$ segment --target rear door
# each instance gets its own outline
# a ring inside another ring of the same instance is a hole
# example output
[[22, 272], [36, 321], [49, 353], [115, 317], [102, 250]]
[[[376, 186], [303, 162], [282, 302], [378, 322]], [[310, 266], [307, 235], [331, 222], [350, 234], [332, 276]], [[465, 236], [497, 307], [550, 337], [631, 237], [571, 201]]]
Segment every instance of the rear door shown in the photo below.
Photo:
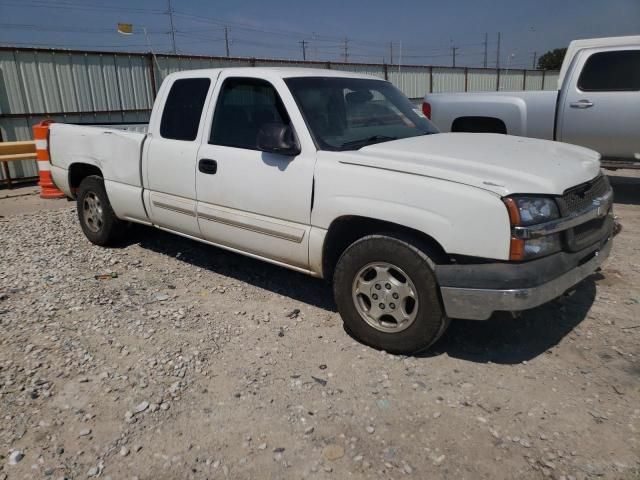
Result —
[[[207, 135], [198, 153], [199, 166], [196, 176], [198, 199], [197, 212], [203, 237], [214, 243], [307, 270], [314, 165], [316, 157], [316, 150], [290, 93], [280, 78], [267, 79], [235, 76], [232, 70], [221, 74], [215, 94], [216, 102], [212, 104]], [[269, 123], [292, 124], [301, 146], [301, 153], [296, 156], [288, 156], [260, 151], [257, 146], [257, 135], [263, 125]]]
[[562, 141], [591, 148], [601, 153], [605, 159], [640, 160], [640, 48], [631, 48], [600, 51], [583, 51], [577, 60], [563, 96], [559, 121], [557, 138]]
[[163, 98], [158, 99], [164, 107], [159, 122], [152, 122], [153, 128], [150, 133], [143, 166], [146, 177], [145, 203], [152, 221], [156, 225], [197, 237], [201, 237], [196, 214], [196, 158], [202, 134], [202, 112], [212, 89], [213, 79], [201, 75], [188, 78], [179, 78], [174, 81]]

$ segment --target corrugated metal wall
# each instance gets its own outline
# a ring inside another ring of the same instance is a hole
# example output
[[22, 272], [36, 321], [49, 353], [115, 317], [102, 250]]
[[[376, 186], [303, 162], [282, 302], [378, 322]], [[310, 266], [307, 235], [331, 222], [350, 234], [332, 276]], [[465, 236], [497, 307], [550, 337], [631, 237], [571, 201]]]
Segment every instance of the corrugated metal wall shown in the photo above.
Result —
[[495, 70], [479, 69], [469, 69], [468, 74], [468, 91], [474, 92], [485, 91], [495, 91], [497, 79]]
[[[0, 47], [0, 141], [30, 140], [32, 125], [45, 118], [71, 123], [86, 123], [147, 122], [155, 93], [166, 75], [181, 70], [243, 66], [286, 66], [326, 68], [366, 74], [388, 79], [411, 98], [418, 99], [428, 92], [491, 91], [499, 90], [545, 89], [552, 90], [557, 88], [558, 72], [549, 72], [514, 70], [501, 70], [499, 77], [495, 69], [484, 69], [420, 66], [405, 66], [374, 64], [361, 64], [213, 57], [160, 55], [155, 59], [146, 54], [136, 54]], [[12, 178], [31, 177], [38, 174], [34, 161], [9, 162], [9, 170]], [[0, 180], [4, 180], [4, 172], [0, 168]]]
[[547, 72], [544, 82], [544, 90], [558, 90], [558, 85], [559, 73], [558, 71], [555, 71], [551, 72]]
[[[543, 79], [547, 85], [553, 85], [555, 90], [555, 83], [557, 83], [557, 75], [556, 77], [556, 81], [551, 81], [546, 77], [550, 74], [544, 74], [540, 71], [526, 71], [526, 90], [543, 90]], [[551, 89], [550, 87], [546, 89]]]

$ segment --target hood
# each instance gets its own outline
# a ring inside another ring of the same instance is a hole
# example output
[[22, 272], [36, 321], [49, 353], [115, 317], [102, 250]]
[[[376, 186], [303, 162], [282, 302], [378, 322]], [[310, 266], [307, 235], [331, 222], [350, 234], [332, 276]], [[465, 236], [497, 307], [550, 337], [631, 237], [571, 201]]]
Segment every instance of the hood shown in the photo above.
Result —
[[600, 172], [600, 156], [597, 152], [581, 147], [557, 142], [496, 134], [460, 133], [442, 133], [396, 140], [368, 146], [350, 153], [342, 162], [346, 163], [436, 178], [469, 185], [488, 190], [502, 196], [513, 194], [542, 194], [561, 195], [566, 189], [594, 179]]

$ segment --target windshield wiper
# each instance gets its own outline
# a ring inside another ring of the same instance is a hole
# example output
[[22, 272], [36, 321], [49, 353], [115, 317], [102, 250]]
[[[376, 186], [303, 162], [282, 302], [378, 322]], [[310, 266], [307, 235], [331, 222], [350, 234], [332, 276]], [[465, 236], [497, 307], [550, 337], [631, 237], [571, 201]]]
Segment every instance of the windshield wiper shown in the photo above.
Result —
[[369, 137], [362, 139], [355, 140], [343, 143], [341, 146], [341, 148], [357, 146], [360, 145], [361, 147], [372, 144], [377, 143], [388, 141], [396, 140], [397, 137], [382, 135], [374, 135]]

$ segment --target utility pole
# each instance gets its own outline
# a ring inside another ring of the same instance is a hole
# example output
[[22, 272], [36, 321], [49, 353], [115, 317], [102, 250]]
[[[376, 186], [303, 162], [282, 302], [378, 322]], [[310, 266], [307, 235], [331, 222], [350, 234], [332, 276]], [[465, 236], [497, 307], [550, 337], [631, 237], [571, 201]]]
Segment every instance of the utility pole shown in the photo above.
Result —
[[305, 40], [301, 40], [303, 41], [297, 42], [301, 44], [302, 48], [302, 50], [303, 60], [306, 61], [306, 46], [308, 42]]
[[346, 36], [344, 40], [344, 44], [343, 61], [346, 63], [348, 60], [348, 55], [349, 57], [348, 50], [348, 39]]
[[226, 53], [226, 57], [230, 57], [229, 41], [228, 34], [228, 28], [226, 25], [224, 28], [225, 48]]
[[459, 48], [460, 47], [452, 47], [452, 66], [455, 67], [456, 67], [456, 53]]
[[496, 65], [496, 69], [500, 70], [500, 58], [501, 38], [501, 34], [502, 33], [498, 32], [497, 37], [497, 46]]
[[487, 68], [488, 56], [488, 33], [485, 33], [484, 40], [484, 52], [483, 67], [486, 68]]
[[318, 46], [318, 42], [316, 42], [317, 36], [315, 32], [312, 32], [312, 42], [314, 45], [314, 49], [313, 47], [314, 52], [313, 59], [317, 60], [315, 61], [319, 60], [318, 49], [317, 44]]
[[534, 51], [533, 54], [533, 62], [532, 69], [536, 70], [534, 69], [538, 68], [536, 67], [537, 57], [537, 51]]
[[390, 64], [392, 65], [394, 63], [393, 60], [393, 42], [389, 42], [390, 56]]
[[168, 12], [170, 21], [172, 45], [172, 49], [174, 54], [177, 54], [177, 51], [175, 37], [175, 31], [173, 19], [173, 11], [171, 3], [171, 0], [168, 0]]

